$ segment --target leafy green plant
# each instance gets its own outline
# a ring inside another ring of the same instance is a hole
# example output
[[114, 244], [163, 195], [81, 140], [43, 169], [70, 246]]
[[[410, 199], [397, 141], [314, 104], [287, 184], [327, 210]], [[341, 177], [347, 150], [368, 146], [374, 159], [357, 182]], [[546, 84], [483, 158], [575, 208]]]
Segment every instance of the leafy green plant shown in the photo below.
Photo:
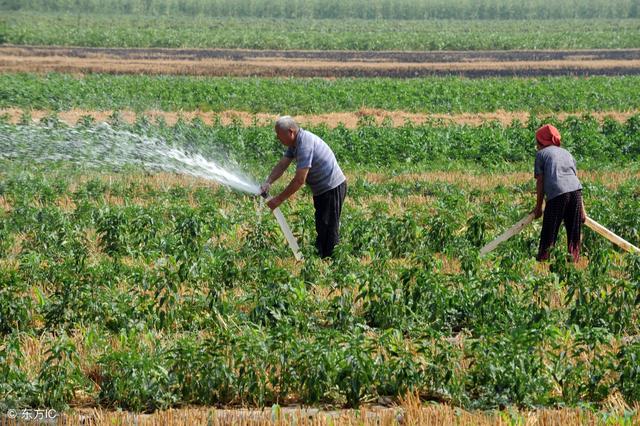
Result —
[[620, 364], [619, 368], [620, 374], [618, 381], [618, 387], [624, 396], [627, 402], [631, 403], [640, 401], [640, 344], [636, 343], [634, 344], [629, 344], [624, 346], [618, 355], [618, 359]]
[[0, 409], [4, 410], [21, 408], [27, 406], [36, 392], [36, 388], [33, 383], [28, 378], [26, 373], [23, 368], [24, 356], [20, 343], [20, 335], [16, 333], [8, 336], [4, 336], [0, 345]]
[[121, 408], [136, 411], [152, 411], [170, 406], [176, 402], [177, 396], [172, 390], [172, 384], [170, 375], [161, 352], [150, 350], [146, 348], [140, 348], [134, 351], [129, 348], [121, 351], [113, 351], [105, 354], [98, 361], [101, 379], [99, 399], [100, 403], [108, 406]]
[[471, 350], [473, 354], [474, 362], [469, 373], [468, 388], [472, 406], [480, 406], [493, 405], [494, 407], [505, 406], [515, 403], [526, 406], [534, 406], [546, 403], [551, 384], [548, 378], [544, 373], [544, 365], [536, 349], [539, 340], [533, 333], [529, 333], [524, 330], [517, 330], [508, 335], [479, 340], [472, 345]]
[[23, 297], [28, 288], [25, 281], [21, 279], [20, 274], [15, 270], [0, 268], [0, 336], [4, 336], [16, 331], [23, 330], [27, 328], [30, 321], [30, 313], [33, 308], [30, 299]]
[[67, 408], [74, 397], [75, 391], [81, 388], [85, 383], [84, 378], [79, 366], [80, 362], [75, 345], [65, 334], [59, 336], [51, 339], [50, 344], [45, 354], [47, 357], [41, 367], [37, 380], [37, 392], [35, 395], [37, 399], [37, 405], [40, 407], [51, 408], [61, 411]]
[[359, 333], [352, 337], [352, 340], [344, 343], [341, 349], [340, 358], [337, 368], [337, 372], [336, 383], [348, 406], [357, 408], [364, 399], [373, 392], [372, 386], [375, 375], [375, 366], [370, 349], [371, 342], [367, 342], [362, 334]]

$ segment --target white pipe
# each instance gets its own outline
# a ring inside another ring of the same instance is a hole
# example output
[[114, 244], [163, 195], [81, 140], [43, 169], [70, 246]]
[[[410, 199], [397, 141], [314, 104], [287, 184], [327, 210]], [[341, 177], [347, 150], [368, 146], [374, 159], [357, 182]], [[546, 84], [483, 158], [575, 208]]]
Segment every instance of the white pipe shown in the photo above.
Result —
[[279, 208], [273, 209], [273, 213], [293, 253], [296, 260], [300, 262], [303, 258], [296, 240], [291, 231], [286, 221], [284, 216]]
[[[292, 233], [284, 216], [278, 207], [272, 211], [286, 239], [288, 244], [292, 251], [296, 260], [299, 261], [303, 260], [303, 256], [300, 250], [296, 240]], [[268, 201], [273, 197], [269, 197], [266, 192], [259, 195]]]

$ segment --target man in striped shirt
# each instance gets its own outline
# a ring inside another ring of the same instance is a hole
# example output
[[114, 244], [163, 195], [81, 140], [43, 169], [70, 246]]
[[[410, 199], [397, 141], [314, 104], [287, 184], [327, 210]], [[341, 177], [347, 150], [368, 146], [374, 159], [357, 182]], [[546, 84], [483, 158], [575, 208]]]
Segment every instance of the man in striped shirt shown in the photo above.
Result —
[[334, 154], [327, 144], [318, 136], [301, 128], [291, 116], [282, 116], [275, 122], [275, 130], [278, 140], [288, 148], [284, 155], [274, 168], [269, 176], [261, 187], [262, 192], [268, 192], [271, 184], [281, 177], [292, 161], [296, 160], [296, 173], [289, 185], [278, 195], [274, 197], [268, 202], [268, 206], [273, 210], [295, 193], [306, 183], [312, 191], [315, 211], [315, 220], [317, 236], [316, 241], [316, 246], [321, 257], [330, 257], [339, 239], [340, 216], [347, 189], [346, 179], [337, 162]]

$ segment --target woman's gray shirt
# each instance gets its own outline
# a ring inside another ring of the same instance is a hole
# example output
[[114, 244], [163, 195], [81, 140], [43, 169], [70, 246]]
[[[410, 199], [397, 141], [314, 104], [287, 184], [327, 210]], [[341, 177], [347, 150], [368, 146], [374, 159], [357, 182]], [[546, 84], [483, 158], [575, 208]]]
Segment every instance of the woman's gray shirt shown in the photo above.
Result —
[[582, 187], [577, 177], [577, 169], [576, 162], [572, 155], [565, 149], [557, 146], [552, 145], [537, 151], [534, 168], [534, 176], [543, 176], [544, 180], [544, 191], [546, 196], [547, 202], [552, 199], [562, 194], [582, 189]]

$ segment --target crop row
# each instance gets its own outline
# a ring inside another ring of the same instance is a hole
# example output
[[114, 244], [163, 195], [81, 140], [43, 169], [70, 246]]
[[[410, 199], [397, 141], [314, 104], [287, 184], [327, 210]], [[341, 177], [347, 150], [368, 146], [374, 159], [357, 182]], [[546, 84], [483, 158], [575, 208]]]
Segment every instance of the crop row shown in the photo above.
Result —
[[615, 19], [640, 17], [640, 10], [637, 3], [632, 0], [584, 0], [577, 2], [570, 0], [559, 0], [552, 2], [541, 0], [522, 2], [515, 0], [462, 0], [454, 3], [444, 0], [378, 0], [374, 1], [360, 0], [351, 0], [347, 2], [340, 2], [333, 0], [264, 0], [259, 2], [251, 0], [79, 0], [72, 3], [64, 0], [5, 0], [0, 5], [3, 9], [74, 13], [85, 12], [112, 14], [116, 13], [154, 15], [162, 15], [288, 18], [293, 19], [302, 18], [333, 19], [337, 18], [382, 19], [488, 19], [611, 18]]
[[[308, 128], [328, 142], [341, 164], [365, 170], [384, 166], [389, 170], [433, 170], [463, 168], [490, 170], [530, 170], [535, 153], [534, 132], [544, 122], [534, 117], [527, 123], [513, 122], [509, 127], [492, 122], [479, 126], [455, 125], [443, 126], [431, 123], [398, 127], [370, 125], [365, 117], [356, 129], [348, 129], [342, 126], [332, 129], [325, 126]], [[284, 149], [276, 139], [272, 127], [216, 124], [208, 125], [196, 118], [190, 123], [179, 121], [174, 127], [162, 123], [152, 124], [142, 114], [133, 125], [126, 124], [115, 115], [111, 119], [112, 128], [132, 131], [173, 144], [186, 146], [211, 157], [240, 164], [258, 177], [265, 175]], [[605, 165], [609, 168], [637, 163], [640, 153], [640, 114], [623, 123], [608, 119], [601, 123], [589, 116], [570, 117], [563, 121], [553, 119], [544, 121], [553, 123], [559, 128], [563, 137], [563, 146], [570, 150], [582, 168], [595, 170]], [[38, 157], [49, 158], [56, 153], [56, 149], [68, 149], [67, 144], [58, 148], [57, 141], [75, 141], [109, 151], [104, 145], [113, 137], [111, 127], [95, 131], [92, 117], [87, 116], [76, 128], [70, 128], [52, 115], [43, 119], [40, 126], [0, 124], [0, 158], [21, 159], [25, 161], [37, 161]], [[51, 142], [33, 144], [35, 140]]]
[[297, 114], [343, 111], [356, 111], [363, 107], [417, 112], [448, 113], [495, 111], [500, 110], [541, 112], [627, 111], [640, 109], [640, 76], [578, 78], [568, 77], [546, 78], [492, 78], [473, 80], [454, 78], [425, 78], [404, 80], [383, 78], [363, 79], [310, 79], [210, 78], [163, 76], [119, 76], [99, 74], [80, 77], [62, 74], [0, 74], [0, 108], [13, 107], [59, 110], [75, 108], [104, 110], [127, 109], [142, 111], [153, 109], [168, 111], [219, 111], [232, 110]]
[[472, 21], [372, 21], [350, 20], [279, 20], [252, 18], [218, 18], [170, 16], [166, 17], [147, 17], [136, 15], [68, 15], [7, 12], [0, 20], [0, 42], [15, 44], [108, 47], [222, 48], [331, 50], [416, 50], [473, 50], [635, 48], [640, 47], [639, 19], [612, 20]]

